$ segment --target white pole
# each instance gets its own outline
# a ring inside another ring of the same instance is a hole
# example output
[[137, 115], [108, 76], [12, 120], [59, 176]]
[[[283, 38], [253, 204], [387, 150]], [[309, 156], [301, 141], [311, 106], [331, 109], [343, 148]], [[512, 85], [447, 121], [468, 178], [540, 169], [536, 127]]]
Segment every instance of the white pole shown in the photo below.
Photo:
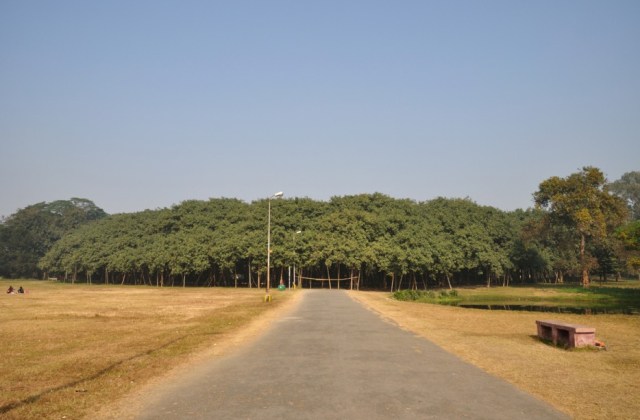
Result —
[[[294, 255], [293, 274], [293, 279], [294, 287], [296, 284], [296, 265], [295, 265], [297, 258], [296, 239], [297, 235], [303, 233], [301, 232], [303, 231], [299, 230], [295, 232], [294, 237]], [[301, 288], [301, 284], [297, 284], [298, 287]], [[297, 281], [300, 282], [300, 280]]]
[[268, 236], [267, 259], [267, 274], [266, 291], [266, 295], [269, 295], [270, 283], [270, 235], [271, 207], [271, 196], [268, 200]]
[[270, 301], [269, 290], [270, 292], [270, 237], [271, 215], [271, 198], [280, 198], [283, 196], [283, 192], [278, 192], [272, 195], [274, 196], [269, 197], [268, 202], [268, 235], [267, 258], [267, 275], [266, 292], [265, 301]]

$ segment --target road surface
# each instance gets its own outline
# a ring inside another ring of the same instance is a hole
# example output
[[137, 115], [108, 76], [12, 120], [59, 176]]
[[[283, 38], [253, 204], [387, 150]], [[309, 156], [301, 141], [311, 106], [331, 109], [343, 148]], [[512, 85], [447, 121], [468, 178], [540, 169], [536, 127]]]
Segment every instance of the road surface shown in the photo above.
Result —
[[145, 419], [386, 419], [472, 418], [499, 419], [557, 419], [566, 417], [545, 403], [457, 358], [429, 341], [413, 335], [382, 319], [353, 300], [345, 292], [324, 290], [304, 291], [300, 304], [274, 325], [261, 337], [234, 354], [200, 364], [186, 377], [162, 387], [146, 398], [138, 418]]

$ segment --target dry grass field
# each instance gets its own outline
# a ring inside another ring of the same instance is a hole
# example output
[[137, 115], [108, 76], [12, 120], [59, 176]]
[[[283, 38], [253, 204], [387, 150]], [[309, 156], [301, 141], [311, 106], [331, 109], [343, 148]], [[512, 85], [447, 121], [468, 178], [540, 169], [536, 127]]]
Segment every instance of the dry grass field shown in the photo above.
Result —
[[[6, 295], [10, 281], [0, 281], [0, 419], [50, 418], [92, 418], [97, 412], [129, 395], [133, 395], [155, 379], [203, 354], [215, 355], [230, 351], [245, 338], [252, 335], [291, 302], [295, 294], [274, 292], [272, 305], [262, 303], [263, 291], [254, 289], [196, 289], [73, 285], [36, 281], [12, 281], [13, 287], [24, 286], [29, 293], [22, 295]], [[391, 300], [388, 293], [350, 292], [353, 297], [404, 328], [425, 337], [465, 360], [545, 400], [575, 418], [636, 418], [640, 410], [640, 316], [547, 314], [524, 312], [487, 311]], [[606, 342], [609, 351], [582, 350], [568, 351], [542, 343], [536, 337], [535, 320], [549, 317], [596, 327], [598, 339]]]
[[[265, 291], [255, 289], [185, 288], [165, 288], [73, 285], [38, 281], [0, 281], [0, 418], [7, 419], [43, 418], [50, 419], [90, 417], [97, 409], [137, 390], [151, 380], [188, 361], [193, 355], [206, 349], [221, 349], [235, 335], [257, 319], [269, 316], [291, 298], [293, 294], [274, 291], [272, 304], [261, 303]], [[27, 294], [5, 294], [10, 283], [17, 289], [21, 285], [27, 290]]]
[[[640, 412], [640, 316], [551, 314], [528, 312], [490, 311], [393, 300], [388, 293], [374, 292], [350, 292], [354, 298], [407, 330], [424, 337], [482, 369], [504, 379], [550, 403], [573, 418], [584, 419], [637, 419]], [[556, 319], [596, 327], [596, 337], [608, 345], [608, 351], [588, 350], [566, 350], [543, 343], [536, 338], [536, 319]]]

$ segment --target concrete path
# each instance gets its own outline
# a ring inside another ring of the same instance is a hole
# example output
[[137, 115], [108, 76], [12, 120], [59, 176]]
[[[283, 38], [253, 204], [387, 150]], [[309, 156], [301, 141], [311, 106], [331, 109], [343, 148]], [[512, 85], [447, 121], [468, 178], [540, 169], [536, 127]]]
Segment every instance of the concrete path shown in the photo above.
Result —
[[140, 415], [141, 419], [384, 419], [473, 418], [498, 419], [553, 419], [566, 417], [549, 406], [505, 382], [479, 370], [422, 338], [417, 337], [385, 321], [353, 300], [345, 292], [318, 290], [306, 292], [297, 308], [282, 319], [258, 340], [235, 354], [199, 366], [192, 375], [152, 396]]

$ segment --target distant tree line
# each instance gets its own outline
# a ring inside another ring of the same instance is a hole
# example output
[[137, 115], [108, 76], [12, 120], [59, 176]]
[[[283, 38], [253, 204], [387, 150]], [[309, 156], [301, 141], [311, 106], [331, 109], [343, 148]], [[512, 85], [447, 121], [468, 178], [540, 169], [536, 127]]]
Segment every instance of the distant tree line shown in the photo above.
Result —
[[66, 234], [75, 230], [83, 224], [100, 219], [108, 215], [89, 200], [81, 198], [72, 198], [68, 200], [60, 200], [48, 203], [43, 202], [32, 205], [20, 210], [8, 218], [0, 220], [0, 276], [13, 277], [26, 277], [37, 278], [42, 274], [37, 265], [39, 261], [53, 245]]
[[[440, 198], [423, 202], [392, 198], [379, 193], [334, 197], [327, 202], [307, 198], [273, 199], [271, 203], [271, 286], [291, 280], [294, 267], [303, 287], [347, 287], [388, 290], [451, 287], [463, 285], [499, 285], [545, 282], [581, 281], [587, 287], [590, 274], [605, 280], [625, 272], [639, 272], [633, 262], [638, 253], [639, 222], [627, 217], [635, 199], [613, 194], [602, 173], [597, 168], [586, 168], [566, 178], [553, 177], [543, 182], [534, 196], [537, 208], [508, 212], [477, 204], [467, 199]], [[139, 284], [158, 286], [223, 286], [264, 287], [266, 275], [268, 199], [248, 203], [235, 199], [220, 198], [207, 201], [186, 201], [172, 208], [106, 216], [98, 209], [46, 244], [39, 251], [38, 274], [72, 282]], [[18, 225], [19, 212], [0, 225], [0, 239]], [[14, 275], [4, 263], [11, 254], [3, 245], [2, 274]], [[29, 212], [48, 212], [48, 205], [43, 204]], [[33, 271], [19, 274], [32, 276]]]

